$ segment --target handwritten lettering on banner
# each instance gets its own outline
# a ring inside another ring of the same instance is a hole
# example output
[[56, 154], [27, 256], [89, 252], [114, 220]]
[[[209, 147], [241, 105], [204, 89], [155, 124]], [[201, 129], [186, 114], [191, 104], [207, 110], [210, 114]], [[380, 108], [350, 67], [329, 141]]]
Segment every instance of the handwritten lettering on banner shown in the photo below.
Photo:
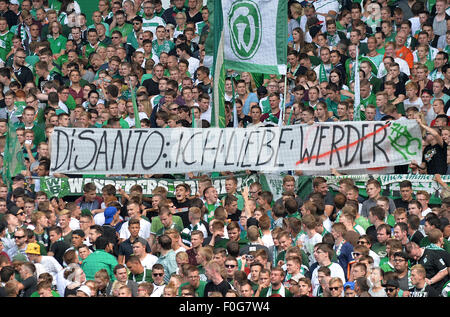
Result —
[[221, 129], [217, 128], [201, 129], [182, 128], [176, 129], [103, 129], [55, 128], [52, 137], [52, 162], [51, 171], [69, 174], [148, 174], [251, 170], [267, 172], [274, 172], [290, 170], [321, 171], [328, 171], [332, 168], [353, 169], [381, 167], [406, 164], [413, 160], [421, 162], [422, 150], [420, 141], [420, 128], [414, 120], [404, 120], [397, 124], [382, 122], [354, 122], [320, 123], [312, 125], [297, 125], [278, 127], [265, 127], [252, 129], [232, 128]]

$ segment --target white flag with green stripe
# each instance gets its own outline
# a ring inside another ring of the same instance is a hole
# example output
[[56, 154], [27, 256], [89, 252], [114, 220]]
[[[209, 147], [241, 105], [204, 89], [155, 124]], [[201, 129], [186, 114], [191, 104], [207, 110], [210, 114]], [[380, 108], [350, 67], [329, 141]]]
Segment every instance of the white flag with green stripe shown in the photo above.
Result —
[[225, 0], [222, 2], [223, 10], [224, 52], [224, 62], [225, 68], [240, 71], [282, 75], [286, 74], [287, 54], [287, 2], [284, 0]]

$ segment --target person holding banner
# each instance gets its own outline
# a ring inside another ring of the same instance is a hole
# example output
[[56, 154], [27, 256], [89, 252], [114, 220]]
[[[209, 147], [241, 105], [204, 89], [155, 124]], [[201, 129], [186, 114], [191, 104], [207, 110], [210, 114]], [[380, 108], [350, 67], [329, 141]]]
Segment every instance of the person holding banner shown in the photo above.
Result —
[[[306, 277], [312, 279], [313, 295], [334, 296], [347, 289], [360, 294], [366, 283], [347, 284], [348, 278], [332, 262], [349, 262], [350, 245], [355, 245], [358, 260], [383, 270], [382, 285], [393, 289], [399, 281], [387, 273], [397, 267], [405, 296], [408, 276], [403, 255], [395, 256], [410, 239], [419, 242], [415, 232], [426, 226], [423, 245], [434, 252], [433, 263], [442, 260], [448, 270], [444, 239], [448, 239], [448, 144], [448, 46], [433, 33], [433, 25], [425, 20], [438, 11], [437, 29], [441, 35], [445, 22], [441, 0], [436, 3], [380, 1], [381, 22], [376, 15], [377, 4], [344, 1], [340, 9], [335, 0], [309, 2], [272, 0], [175, 1], [168, 7], [160, 1], [146, 1], [124, 18], [121, 3], [114, 2], [111, 9], [101, 0], [99, 7], [106, 29], [117, 29], [117, 17], [123, 30], [131, 30], [126, 20], [136, 23], [134, 37], [146, 50], [132, 55], [121, 44], [122, 33], [115, 30], [111, 46], [88, 52], [84, 61], [76, 61], [76, 51], [69, 51], [70, 61], [51, 65], [44, 37], [24, 46], [36, 49], [21, 50], [19, 37], [24, 38], [27, 29], [12, 23], [7, 35], [1, 35], [5, 65], [0, 70], [0, 150], [3, 167], [0, 205], [8, 206], [0, 210], [9, 227], [0, 233], [7, 252], [15, 235], [21, 247], [28, 239], [19, 242], [23, 225], [28, 225], [16, 211], [26, 207], [32, 218], [39, 216], [39, 236], [45, 222], [52, 226], [52, 234], [66, 228], [67, 216], [57, 220], [57, 211], [79, 205], [83, 213], [79, 221], [85, 237], [79, 237], [75, 247], [83, 256], [79, 259], [91, 278], [104, 258], [126, 264], [124, 257], [136, 253], [145, 268], [153, 269], [155, 295], [174, 293], [170, 285], [164, 293], [164, 282], [175, 269], [188, 278], [192, 270], [177, 265], [172, 253], [179, 248], [178, 236], [193, 247], [187, 251], [190, 263], [197, 266], [196, 254], [207, 273], [201, 286], [192, 283], [197, 293], [207, 297], [230, 287], [218, 276], [224, 268], [223, 257], [205, 245], [227, 248], [228, 253], [237, 257], [236, 276], [229, 276], [241, 297], [238, 280], [248, 292], [250, 263], [255, 271], [262, 265], [268, 269], [259, 275], [272, 280], [265, 290], [257, 292], [265, 296], [286, 296], [295, 283], [307, 285], [309, 280], [291, 279], [287, 254], [302, 254], [306, 249], [311, 257], [302, 264]], [[98, 218], [112, 200], [124, 222], [118, 253], [100, 241], [112, 231], [93, 225], [93, 214]], [[53, 23], [55, 11], [37, 22], [29, 15], [30, 1], [24, 0], [21, 8], [30, 24]], [[32, 138], [31, 127], [41, 155], [29, 161], [23, 154]], [[259, 230], [268, 249], [253, 254], [246, 237], [256, 240]], [[49, 72], [35, 74], [26, 67], [40, 57], [50, 67]], [[73, 44], [83, 47], [83, 29], [72, 25]], [[88, 102], [89, 114], [78, 103], [97, 95], [105, 102]], [[96, 197], [106, 185], [121, 189], [102, 198]], [[436, 268], [424, 265], [426, 276], [435, 282]], [[99, 249], [87, 257], [84, 245], [96, 243]], [[419, 271], [414, 292], [419, 295], [423, 280]], [[143, 240], [148, 239], [152, 247], [150, 261]], [[351, 185], [336, 192], [341, 178]], [[89, 5], [80, 4], [81, 11], [90, 17]], [[239, 258], [239, 247], [249, 251], [248, 257]], [[412, 54], [416, 35], [420, 54]], [[402, 195], [405, 181], [410, 182], [407, 195]], [[416, 257], [420, 252], [412, 245], [410, 255]], [[381, 294], [377, 276], [376, 294]], [[210, 263], [214, 256], [222, 261]], [[77, 91], [68, 98], [72, 87]], [[41, 153], [47, 145], [49, 154]], [[252, 284], [258, 276], [251, 274]], [[157, 239], [163, 247], [158, 251]]]

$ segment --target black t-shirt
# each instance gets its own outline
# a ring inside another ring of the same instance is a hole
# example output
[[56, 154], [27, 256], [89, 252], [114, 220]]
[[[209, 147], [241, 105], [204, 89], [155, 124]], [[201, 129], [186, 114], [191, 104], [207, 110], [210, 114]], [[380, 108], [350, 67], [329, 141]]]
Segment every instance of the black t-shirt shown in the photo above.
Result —
[[426, 285], [423, 289], [417, 289], [416, 287], [409, 289], [410, 293], [409, 297], [439, 297], [440, 295], [438, 291], [431, 286], [430, 285]]
[[[125, 261], [127, 261], [130, 256], [134, 253], [132, 246], [132, 244], [137, 240], [133, 240], [133, 242], [131, 242], [130, 238], [128, 238], [121, 243], [119, 244], [118, 253], [120, 255], [124, 255], [125, 257]], [[141, 237], [136, 238], [143, 243], [142, 244], [146, 246], [146, 252], [149, 253], [151, 252], [151, 249], [147, 240]]]
[[425, 237], [424, 236], [420, 231], [416, 231], [410, 238], [410, 241], [414, 242], [419, 245], [420, 245], [421, 240]]
[[23, 66], [19, 68], [18, 71], [14, 71], [14, 74], [23, 87], [28, 82], [34, 82], [34, 78], [33, 74], [29, 68], [25, 66]]
[[173, 198], [172, 200], [174, 205], [177, 209], [176, 215], [180, 217], [181, 217], [183, 224], [184, 228], [190, 227], [189, 226], [190, 224], [188, 216], [189, 210], [189, 209], [191, 206], [192, 205], [190, 200], [188, 199], [187, 198], [185, 202], [180, 202]]
[[197, 12], [192, 18], [187, 10], [186, 12], [186, 21], [187, 23], [192, 22], [197, 23], [203, 21], [202, 15], [201, 12]]
[[401, 198], [399, 198], [394, 200], [394, 205], [395, 203], [396, 208], [406, 208], [404, 209], [408, 210], [409, 201], [405, 201]]
[[225, 280], [224, 280], [219, 284], [217, 285], [212, 282], [213, 281], [208, 282], [205, 286], [204, 293], [205, 297], [209, 297], [209, 293], [212, 292], [219, 292], [225, 297], [226, 294], [229, 289], [231, 289], [231, 285]]
[[30, 297], [32, 293], [34, 293], [37, 289], [37, 278], [33, 276], [22, 281], [22, 283], [24, 286], [24, 288], [19, 295], [21, 297]]
[[238, 117], [238, 123], [241, 123], [242, 121], [243, 127], [245, 127], [250, 123], [252, 122], [252, 118], [250, 116], [246, 115], [245, 114], [243, 118]]
[[197, 86], [199, 90], [201, 90], [203, 93], [212, 94], [212, 87], [211, 83], [207, 84], [204, 84], [203, 82], [199, 82]]
[[241, 217], [242, 212], [241, 210], [237, 210], [234, 214], [228, 214], [228, 218], [226, 219], [230, 219], [232, 221], [237, 221], [237, 223], [240, 219], [240, 215]]
[[[430, 279], [442, 270], [447, 269], [450, 264], [450, 254], [443, 250], [433, 250], [425, 248], [422, 256], [417, 262], [417, 264], [421, 264], [425, 268], [426, 272], [426, 278]], [[443, 286], [449, 279], [448, 274], [440, 281], [431, 286], [437, 290], [441, 290]]]
[[150, 96], [160, 95], [159, 85], [159, 83], [154, 81], [153, 78], [149, 78], [151, 79], [146, 79], [142, 84], [146, 89], [149, 95]]
[[61, 240], [62, 241], [56, 241], [55, 243], [51, 244], [49, 251], [53, 252], [54, 253], [54, 257], [62, 266], [63, 264], [63, 257], [67, 249], [70, 248], [70, 244], [65, 241]]
[[370, 236], [372, 239], [372, 241], [377, 241], [377, 231], [375, 225], [373, 225], [369, 226], [366, 230], [366, 234]]
[[423, 161], [425, 161], [427, 168], [427, 172], [429, 175], [438, 174], [446, 174], [447, 168], [447, 143], [443, 142], [442, 148], [439, 144], [431, 145], [427, 145], [423, 152]]

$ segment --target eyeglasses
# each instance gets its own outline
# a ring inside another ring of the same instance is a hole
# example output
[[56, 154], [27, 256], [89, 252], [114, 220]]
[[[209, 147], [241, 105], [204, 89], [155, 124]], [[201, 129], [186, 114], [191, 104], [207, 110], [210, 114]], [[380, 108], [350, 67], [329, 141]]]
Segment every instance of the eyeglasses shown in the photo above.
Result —
[[357, 244], [361, 244], [359, 245], [366, 244], [370, 244], [368, 242], [364, 241], [358, 241]]
[[17, 216], [25, 215], [25, 213], [24, 212], [21, 212], [17, 213]]
[[330, 287], [330, 289], [329, 287], [330, 291], [336, 291], [340, 289], [342, 287]]
[[21, 239], [25, 237], [25, 235], [23, 236], [14, 236], [14, 239]]
[[152, 273], [152, 275], [157, 277], [161, 277], [165, 274], [163, 273]]
[[237, 266], [235, 265], [225, 265], [226, 268], [234, 268]]
[[142, 23], [141, 22], [133, 22], [134, 25], [138, 25]]
[[390, 288], [386, 287], [385, 290], [387, 292], [393, 292], [397, 289], [393, 288]]
[[405, 262], [406, 260], [402, 258], [398, 259], [395, 259], [392, 261], [397, 262]]

